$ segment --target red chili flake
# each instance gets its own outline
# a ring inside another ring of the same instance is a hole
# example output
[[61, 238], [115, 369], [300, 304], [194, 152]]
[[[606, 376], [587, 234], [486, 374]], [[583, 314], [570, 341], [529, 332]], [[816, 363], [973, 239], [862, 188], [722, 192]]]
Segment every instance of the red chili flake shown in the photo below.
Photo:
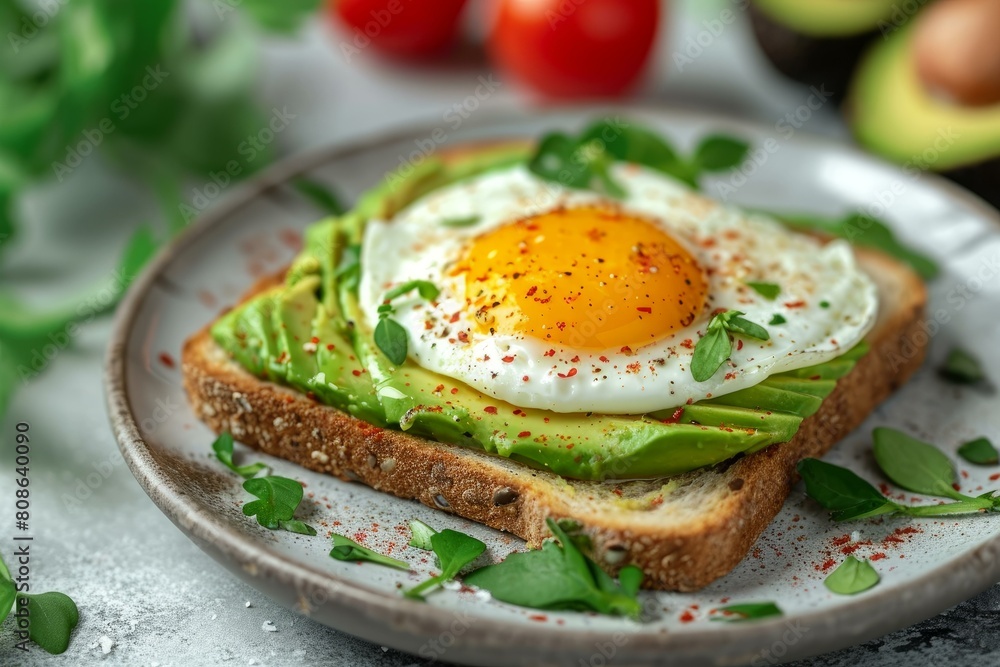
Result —
[[683, 347], [687, 349], [692, 349], [693, 347], [693, 340], [689, 338], [684, 340], [679, 344]]
[[542, 615], [538, 614], [540, 615], [533, 615], [529, 616], [529, 619], [533, 621], [540, 622], [544, 622], [548, 620], [547, 616], [546, 615]]
[[493, 415], [497, 414], [497, 408], [493, 406], [488, 406], [484, 408], [484, 411], [489, 414]]
[[890, 496], [892, 492], [887, 483], [881, 482], [879, 484], [879, 488], [883, 495]]
[[333, 351], [335, 349], [335, 345], [331, 343], [326, 345], [326, 349], [329, 351]]
[[651, 307], [637, 307], [636, 310], [643, 313], [650, 314], [651, 314], [652, 310]]
[[551, 357], [555, 355], [556, 351], [553, 349], [549, 349], [549, 350], [545, 352], [543, 356], [547, 357]]
[[320, 340], [319, 338], [314, 336], [314, 337], [311, 338], [311, 342], [314, 344], [319, 344]]
[[607, 363], [608, 361], [609, 363], [609, 358], [603, 355], [602, 355], [599, 357], [600, 361]]
[[577, 369], [574, 367], [568, 370], [566, 374], [560, 373], [556, 374], [561, 378], [567, 378], [574, 377], [577, 373]]
[[960, 474], [963, 479], [967, 479], [969, 476], [968, 472], [966, 470], [962, 470], [961, 469]]
[[454, 323], [458, 321], [460, 318], [460, 311], [457, 311], [451, 315], [449, 321], [450, 323]]
[[881, 560], [886, 558], [886, 554], [882, 552], [877, 552], [879, 553], [872, 554], [869, 558], [869, 560], [874, 561], [876, 561]]
[[957, 483], [953, 483], [952, 486], [955, 490], [956, 491], [961, 491], [961, 486]]
[[827, 571], [836, 565], [836, 560], [832, 559], [828, 559], [820, 564], [816, 565], [816, 569], [823, 572]]
[[727, 372], [725, 375], [725, 380], [731, 380], [736, 378], [738, 373], [734, 372]]
[[990, 475], [989, 480], [994, 481], [1000, 480], [1000, 473], [998, 473]]
[[444, 384], [440, 384], [435, 387], [434, 392], [435, 393], [439, 393], [443, 391], [445, 387], [445, 385]]
[[159, 354], [159, 361], [165, 366], [169, 368], [175, 368], [176, 364], [172, 356], [165, 352]]
[[459, 392], [459, 388], [455, 387], [450, 390], [450, 392], [453, 396]]
[[489, 361], [490, 359], [489, 355], [484, 355], [483, 359], [484, 363], [485, 361]]
[[509, 356], [503, 356], [502, 361], [505, 363], [510, 363], [514, 361], [514, 356], [507, 355]]
[[737, 351], [742, 350], [743, 346], [743, 341], [744, 340], [740, 339], [738, 340], [737, 341]]
[[695, 617], [690, 611], [686, 610], [679, 616], [679, 620], [683, 623], [689, 623], [695, 620]]
[[676, 409], [673, 413], [670, 418], [661, 420], [661, 422], [667, 424], [671, 424], [678, 423], [682, 417], [685, 409], [681, 407]]
[[806, 302], [802, 300], [797, 301], [785, 302], [785, 307], [790, 308], [801, 308], [806, 306]]
[[528, 289], [527, 294], [527, 296], [530, 297], [534, 296], [534, 295], [537, 291], [537, 286], [532, 286]]
[[469, 337], [467, 332], [465, 331], [459, 331], [457, 335], [458, 340], [461, 342], [466, 343], [469, 341]]
[[360, 377], [363, 371], [355, 369], [357, 370], [353, 370], [352, 373], [355, 377]]
[[519, 432], [518, 437], [521, 438], [525, 438], [530, 437], [531, 433], [530, 431], [521, 431], [523, 432]]
[[627, 345], [620, 348], [620, 352], [628, 355], [632, 353], [632, 349]]
[[525, 375], [522, 377], [522, 381], [527, 382], [529, 381], [529, 376], [527, 375]]
[[835, 546], [841, 546], [846, 544], [851, 541], [850, 535], [844, 535], [837, 538], [832, 539], [832, 544]]
[[577, 355], [570, 360], [572, 363], [576, 363], [580, 361], [580, 357]]
[[650, 501], [650, 507], [653, 508], [657, 507], [663, 504], [664, 500], [662, 496], [658, 496]]

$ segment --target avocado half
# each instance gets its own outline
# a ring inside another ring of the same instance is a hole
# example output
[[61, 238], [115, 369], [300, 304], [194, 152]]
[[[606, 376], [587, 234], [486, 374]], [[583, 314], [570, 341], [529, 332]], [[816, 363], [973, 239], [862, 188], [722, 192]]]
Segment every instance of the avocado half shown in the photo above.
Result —
[[908, 16], [900, 7], [899, 0], [788, 0], [750, 0], [749, 13], [754, 33], [763, 52], [777, 69], [789, 78], [830, 91], [835, 100], [840, 101], [845, 97], [854, 68], [874, 36], [904, 24]]
[[934, 97], [918, 77], [913, 50], [913, 28], [904, 28], [873, 46], [861, 62], [855, 75], [845, 109], [848, 121], [858, 142], [870, 151], [910, 168], [937, 172], [947, 176], [981, 196], [995, 206], [1000, 204], [1000, 104], [970, 107], [962, 106]]

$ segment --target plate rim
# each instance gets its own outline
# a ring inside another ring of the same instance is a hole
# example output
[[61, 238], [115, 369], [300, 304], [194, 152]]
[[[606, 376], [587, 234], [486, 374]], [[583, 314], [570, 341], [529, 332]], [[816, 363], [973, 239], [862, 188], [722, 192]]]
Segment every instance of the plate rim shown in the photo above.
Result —
[[[290, 591], [323, 590], [327, 593], [322, 604], [347, 605], [397, 632], [392, 623], [405, 616], [407, 633], [419, 641], [448, 630], [455, 620], [456, 611], [401, 598], [292, 560], [251, 537], [239, 532], [186, 496], [156, 464], [131, 409], [126, 376], [126, 345], [146, 295], [173, 260], [256, 198], [296, 176], [374, 148], [428, 135], [437, 125], [419, 121], [350, 141], [291, 155], [241, 183], [158, 252], [133, 283], [117, 308], [104, 362], [104, 387], [109, 418], [119, 449], [134, 477], [156, 506], [208, 555], [234, 563], [253, 586], [256, 579], [292, 584]], [[630, 632], [619, 656], [625, 660], [654, 660], [666, 650], [676, 651], [684, 661], [704, 657], [750, 659], [778, 641], [793, 621], [812, 631], [810, 641], [793, 643], [779, 660], [769, 659], [771, 665], [851, 646], [926, 619], [1000, 582], [1000, 537], [999, 533], [981, 545], [921, 574], [897, 590], [878, 591], [837, 607], [750, 623], [728, 625], [726, 631], [693, 629], [680, 633]], [[535, 656], [569, 656], [594, 642], [611, 639], [613, 632], [584, 628], [578, 629], [492, 619], [485, 626], [472, 624], [441, 659], [449, 663], [483, 648], [518, 641]], [[744, 131], [756, 137], [767, 132], [765, 124], [716, 113], [692, 111], [659, 104], [624, 105], [555, 105], [537, 109], [483, 111], [460, 128], [480, 131], [521, 120], [550, 118], [555, 122], [569, 113], [591, 116], [638, 113]], [[1000, 229], [1000, 213], [974, 194], [934, 173], [921, 173], [920, 186], [960, 202]], [[903, 174], [899, 166], [838, 140], [800, 131], [789, 141], [821, 150], [834, 149], [864, 163]], [[915, 603], [891, 614], [878, 614], [901, 595], [911, 596]], [[413, 646], [385, 640], [375, 633], [364, 637], [415, 654]], [[265, 593], [288, 607], [290, 602]], [[857, 624], [864, 615], [873, 622]], [[298, 613], [311, 614], [296, 604]], [[727, 641], [720, 652], [720, 637]]]

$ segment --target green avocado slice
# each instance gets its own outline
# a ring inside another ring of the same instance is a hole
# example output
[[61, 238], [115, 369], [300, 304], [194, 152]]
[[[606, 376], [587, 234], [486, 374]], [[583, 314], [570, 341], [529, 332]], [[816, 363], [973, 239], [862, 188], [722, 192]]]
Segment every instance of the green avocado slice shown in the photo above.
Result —
[[305, 247], [288, 272], [285, 286], [259, 295], [222, 317], [211, 329], [216, 342], [250, 372], [297, 389], [368, 422], [441, 441], [474, 448], [570, 478], [597, 480], [665, 477], [707, 466], [793, 438], [803, 419], [815, 412], [837, 382], [867, 350], [863, 343], [838, 359], [813, 367], [776, 375], [753, 387], [697, 403], [645, 415], [564, 414], [517, 407], [484, 394], [463, 383], [432, 372], [408, 360], [396, 368], [376, 346], [357, 302], [356, 284], [344, 278], [343, 263], [347, 248], [359, 242], [365, 221], [372, 216], [390, 214], [437, 187], [525, 158], [523, 149], [499, 151], [456, 163], [430, 160], [365, 196], [352, 214], [315, 224], [307, 233]]
[[914, 29], [907, 26], [875, 44], [859, 66], [849, 95], [847, 108], [849, 123], [858, 141], [867, 148], [912, 170], [926, 169], [946, 171], [1000, 157], [1000, 104], [978, 107], [963, 107], [933, 97], [918, 77], [913, 54]]

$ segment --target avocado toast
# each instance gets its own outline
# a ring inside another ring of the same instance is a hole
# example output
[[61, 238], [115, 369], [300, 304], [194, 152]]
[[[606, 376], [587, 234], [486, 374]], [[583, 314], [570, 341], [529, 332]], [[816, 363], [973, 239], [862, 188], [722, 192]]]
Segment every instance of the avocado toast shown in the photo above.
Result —
[[[536, 546], [547, 536], [546, 516], [576, 518], [593, 541], [595, 558], [611, 571], [631, 562], [644, 569], [647, 588], [694, 590], [725, 574], [742, 558], [785, 501], [798, 459], [821, 454], [852, 429], [921, 363], [922, 349], [901, 357], [898, 352], [917, 329], [924, 302], [923, 284], [912, 272], [883, 255], [858, 251], [858, 261], [876, 284], [882, 306], [866, 341], [831, 361], [775, 375], [750, 388], [672, 410], [655, 418], [555, 414], [523, 426], [538, 415], [530, 409], [516, 421], [502, 414], [496, 420], [463, 422], [486, 398], [463, 389], [463, 399], [455, 401], [419, 368], [406, 366], [401, 374], [385, 364], [352, 314], [350, 263], [342, 260], [351, 245], [352, 224], [363, 224], [369, 217], [390, 215], [440, 185], [525, 158], [529, 149], [521, 143], [472, 147], [448, 153], [405, 181], [406, 187], [384, 188], [363, 199], [349, 218], [322, 223], [311, 230], [305, 251], [285, 273], [260, 282], [236, 309], [188, 341], [183, 353], [184, 384], [199, 416], [217, 431], [228, 430], [249, 445], [297, 463], [512, 532]], [[546, 427], [553, 437], [580, 428], [576, 449], [538, 447], [534, 442]], [[616, 450], [613, 435], [626, 428], [637, 448]], [[270, 346], [242, 344], [253, 330]], [[507, 438], [490, 437], [504, 429], [516, 431]], [[380, 374], [377, 393], [370, 377]]]

